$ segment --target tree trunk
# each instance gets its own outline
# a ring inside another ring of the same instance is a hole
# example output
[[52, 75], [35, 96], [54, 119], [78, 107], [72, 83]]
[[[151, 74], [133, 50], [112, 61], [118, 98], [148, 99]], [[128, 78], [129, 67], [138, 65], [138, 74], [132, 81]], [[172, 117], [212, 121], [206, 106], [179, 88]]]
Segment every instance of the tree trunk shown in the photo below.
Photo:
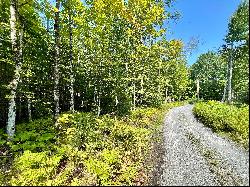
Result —
[[133, 110], [135, 110], [136, 104], [136, 97], [135, 90], [136, 92], [135, 84], [134, 82], [133, 85]]
[[230, 103], [232, 102], [232, 69], [233, 61], [232, 63], [233, 59], [233, 43], [231, 43], [231, 49], [229, 61], [229, 65], [228, 66], [229, 70], [228, 73], [229, 71], [228, 78], [228, 87], [227, 94], [228, 92], [228, 96], [227, 100], [229, 104]]
[[31, 99], [29, 95], [27, 100], [28, 110], [28, 119], [30, 123], [32, 120], [31, 107]]
[[128, 63], [125, 63], [126, 73], [127, 77], [128, 75]]
[[225, 82], [224, 91], [223, 92], [223, 96], [221, 102], [224, 102], [225, 100], [226, 94], [227, 82]]
[[168, 88], [166, 86], [165, 93], [165, 103], [167, 103], [168, 99]]
[[119, 102], [118, 99], [117, 94], [115, 97], [115, 106], [117, 106]]
[[70, 89], [70, 111], [73, 112], [74, 112], [74, 82], [73, 67], [73, 63], [72, 65], [73, 59], [73, 49], [72, 45], [73, 41], [72, 32], [72, 27], [71, 12], [69, 15], [69, 19], [70, 29], [69, 27], [70, 35], [70, 60], [69, 58], [70, 62]]
[[100, 93], [99, 89], [96, 88], [96, 85], [94, 88], [94, 99], [95, 107], [97, 107], [97, 116], [101, 115], [100, 114]]
[[100, 102], [100, 93], [98, 89], [97, 100], [97, 115], [99, 118], [100, 114], [100, 109], [101, 111]]
[[140, 99], [140, 103], [141, 105], [143, 101], [144, 91], [143, 83], [144, 85], [143, 78], [142, 76], [141, 83], [141, 93], [142, 91]]
[[[16, 30], [17, 22], [16, 16], [17, 11], [17, 7], [16, 9], [17, 4], [16, 0], [11, 0], [10, 3], [10, 28], [11, 28], [10, 32], [11, 36], [11, 40], [13, 55], [13, 60], [15, 64], [15, 71], [14, 76], [12, 81], [11, 81], [9, 86], [11, 91], [10, 95], [9, 106], [8, 114], [7, 129], [8, 138], [10, 139], [14, 136], [15, 130], [16, 109], [16, 101], [15, 103], [17, 85], [18, 85], [20, 77], [21, 66], [22, 64], [21, 60], [22, 50], [20, 46], [18, 48], [17, 35], [17, 28]], [[21, 29], [20, 36], [20, 43], [21, 43], [23, 35], [23, 31]]]
[[94, 92], [94, 99], [95, 107], [97, 107], [97, 116], [100, 116], [100, 91], [98, 90], [97, 89], [95, 85]]
[[53, 74], [54, 80], [54, 101], [55, 107], [54, 114], [54, 118], [56, 121], [59, 115], [60, 110], [59, 105], [59, 65], [59, 45], [59, 16], [60, 0], [56, 0], [56, 5], [57, 11], [55, 14], [55, 21], [54, 26], [55, 40], [54, 63], [54, 76]]
[[199, 79], [196, 80], [197, 84], [197, 92], [196, 94], [197, 96], [198, 101], [200, 97], [199, 96], [199, 92], [200, 88], [199, 83]]

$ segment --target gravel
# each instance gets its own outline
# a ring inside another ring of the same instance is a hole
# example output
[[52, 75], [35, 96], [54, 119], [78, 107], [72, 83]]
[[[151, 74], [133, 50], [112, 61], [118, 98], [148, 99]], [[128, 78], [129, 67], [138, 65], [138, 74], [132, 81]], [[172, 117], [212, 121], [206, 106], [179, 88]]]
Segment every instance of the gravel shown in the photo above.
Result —
[[188, 104], [184, 106], [174, 108], [168, 112], [164, 122], [163, 131], [163, 145], [162, 145], [164, 156], [161, 165], [161, 174], [156, 185], [171, 186], [249, 186], [249, 152], [225, 137], [221, 137], [205, 126], [201, 123], [197, 121], [192, 112], [193, 105]]

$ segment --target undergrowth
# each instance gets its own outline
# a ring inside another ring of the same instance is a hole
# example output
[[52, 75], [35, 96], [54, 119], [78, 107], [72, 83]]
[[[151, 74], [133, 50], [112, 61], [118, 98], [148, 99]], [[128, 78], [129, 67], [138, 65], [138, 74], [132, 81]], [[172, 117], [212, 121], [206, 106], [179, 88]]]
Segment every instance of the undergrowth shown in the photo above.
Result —
[[73, 114], [67, 113], [61, 114], [56, 124], [53, 123], [51, 118], [35, 120], [34, 122], [18, 124], [16, 130], [16, 134], [11, 142], [6, 142], [6, 136], [2, 129], [0, 139], [0, 153], [1, 159], [0, 164], [0, 185], [26, 185], [33, 186], [38, 185], [40, 186], [55, 185], [144, 185], [147, 181], [147, 174], [143, 164], [149, 154], [151, 145], [153, 142], [152, 135], [156, 133], [162, 123], [163, 115], [167, 110], [175, 106], [183, 105], [179, 102], [165, 104], [159, 108], [140, 108], [132, 111], [130, 115], [123, 117], [118, 117], [109, 115], [105, 115], [98, 117], [91, 113], [82, 113], [78, 112]]
[[205, 102], [200, 102], [196, 103], [193, 109], [194, 114], [207, 126], [211, 128], [216, 132], [226, 136], [239, 143], [245, 147], [246, 148], [248, 148], [249, 144], [249, 105], [230, 105], [228, 104], [215, 101], [209, 101]]

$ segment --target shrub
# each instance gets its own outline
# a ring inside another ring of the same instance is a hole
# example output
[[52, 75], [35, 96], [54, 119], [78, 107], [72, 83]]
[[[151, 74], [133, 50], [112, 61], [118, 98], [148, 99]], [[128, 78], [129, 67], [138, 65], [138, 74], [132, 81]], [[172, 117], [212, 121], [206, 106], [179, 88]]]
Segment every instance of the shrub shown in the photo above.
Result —
[[30, 186], [37, 185], [45, 185], [44, 181], [46, 181], [50, 179], [55, 171], [56, 167], [58, 164], [61, 158], [61, 156], [53, 155], [55, 156], [49, 156], [47, 152], [33, 153], [28, 150], [29, 151], [24, 151], [23, 155], [19, 157], [16, 158], [14, 162], [14, 166], [15, 170], [14, 171], [15, 175], [11, 180], [11, 184], [14, 185], [32, 185]]
[[228, 135], [230, 137], [237, 142], [241, 143], [244, 147], [248, 147], [249, 133], [249, 106], [247, 105], [241, 105], [237, 107], [237, 106], [221, 103], [217, 101], [206, 101], [208, 102], [204, 102], [196, 103], [193, 109], [193, 111], [198, 118], [206, 125], [211, 128], [216, 132], [224, 133]]
[[73, 113], [75, 114], [65, 113], [60, 115], [55, 126], [50, 118], [46, 119], [36, 120], [30, 123], [17, 125], [17, 131], [13, 140], [10, 144], [11, 150], [14, 154], [15, 158], [9, 174], [11, 180], [3, 182], [1, 180], [6, 179], [6, 175], [0, 173], [0, 182], [3, 184], [14, 185], [133, 185], [139, 172], [142, 168], [145, 157], [149, 150], [152, 134], [159, 126], [162, 121], [164, 111], [174, 106], [180, 105], [183, 103], [172, 103], [160, 108], [145, 108], [137, 109], [131, 113], [131, 115], [116, 117], [118, 116], [105, 115], [98, 117], [91, 113]]

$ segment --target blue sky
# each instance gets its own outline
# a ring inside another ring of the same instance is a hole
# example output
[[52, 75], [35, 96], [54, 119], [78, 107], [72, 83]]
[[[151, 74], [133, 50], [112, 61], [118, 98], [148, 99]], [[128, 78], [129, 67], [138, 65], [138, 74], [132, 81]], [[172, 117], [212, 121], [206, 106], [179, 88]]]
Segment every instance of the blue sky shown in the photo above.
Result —
[[181, 13], [181, 17], [176, 23], [172, 22], [166, 27], [170, 27], [168, 31], [167, 38], [170, 39], [177, 38], [182, 40], [185, 44], [193, 37], [199, 39], [200, 43], [197, 48], [188, 58], [188, 65], [195, 63], [199, 55], [208, 51], [209, 50], [216, 50], [224, 43], [223, 39], [227, 32], [227, 27], [230, 17], [237, 8], [241, 0], [175, 0], [172, 10], [176, 10]]

